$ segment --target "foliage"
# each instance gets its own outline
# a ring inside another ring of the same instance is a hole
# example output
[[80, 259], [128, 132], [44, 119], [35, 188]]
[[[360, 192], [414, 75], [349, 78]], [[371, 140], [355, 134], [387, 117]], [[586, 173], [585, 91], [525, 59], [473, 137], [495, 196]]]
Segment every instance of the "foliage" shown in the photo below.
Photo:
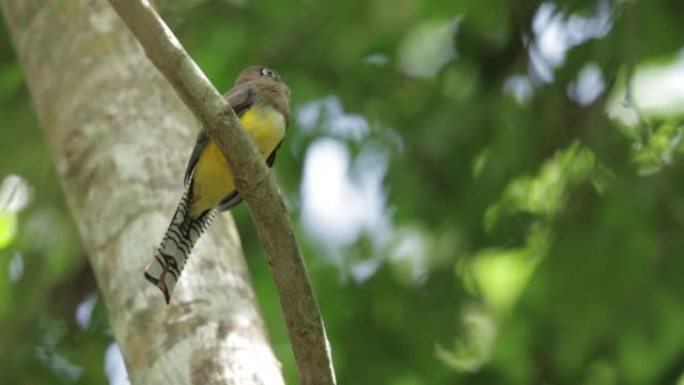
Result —
[[[682, 42], [684, 3], [676, 1], [599, 0], [584, 2], [425, 0], [325, 2], [158, 0], [158, 5], [193, 57], [220, 89], [228, 89], [240, 67], [264, 62], [280, 71], [293, 90], [293, 120], [275, 169], [295, 218], [331, 341], [340, 384], [635, 383], [676, 383], [684, 374], [684, 247], [684, 170], [682, 166], [684, 111]], [[0, 343], [0, 372], [14, 383], [104, 383], [105, 352], [111, 341], [103, 307], [93, 294], [97, 290], [31, 107], [19, 65], [6, 35], [0, 38], [0, 178]], [[268, 268], [245, 206], [234, 210], [271, 339], [290, 383], [294, 383], [294, 364]]]

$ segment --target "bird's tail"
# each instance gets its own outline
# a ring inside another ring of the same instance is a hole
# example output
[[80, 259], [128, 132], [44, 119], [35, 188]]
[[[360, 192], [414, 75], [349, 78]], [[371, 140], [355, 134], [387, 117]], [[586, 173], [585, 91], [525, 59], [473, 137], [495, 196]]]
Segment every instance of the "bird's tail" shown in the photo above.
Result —
[[164, 295], [167, 304], [178, 280], [191, 251], [196, 242], [209, 225], [216, 215], [216, 209], [209, 210], [196, 218], [191, 217], [189, 211], [189, 192], [190, 188], [186, 188], [162, 242], [144, 272], [145, 278], [160, 289]]

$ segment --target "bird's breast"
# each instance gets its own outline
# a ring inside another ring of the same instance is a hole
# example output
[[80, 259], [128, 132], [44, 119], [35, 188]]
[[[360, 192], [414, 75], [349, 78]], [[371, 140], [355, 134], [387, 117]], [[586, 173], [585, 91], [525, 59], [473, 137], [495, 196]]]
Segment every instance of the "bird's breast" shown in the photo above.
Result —
[[254, 138], [262, 155], [266, 157], [271, 153], [284, 137], [285, 133], [286, 124], [284, 116], [274, 108], [270, 106], [259, 106], [257, 105], [244, 112], [240, 118], [241, 123], [247, 133]]
[[[196, 217], [206, 210], [218, 206], [221, 200], [233, 192], [235, 188], [232, 173], [227, 162], [214, 142], [210, 141], [200, 156], [197, 163], [193, 178], [193, 187], [191, 203], [191, 216]], [[255, 140], [264, 159], [269, 156], [284, 137], [286, 124], [283, 115], [274, 108], [269, 106], [255, 106], [244, 112], [240, 117], [241, 124], [247, 133]]]

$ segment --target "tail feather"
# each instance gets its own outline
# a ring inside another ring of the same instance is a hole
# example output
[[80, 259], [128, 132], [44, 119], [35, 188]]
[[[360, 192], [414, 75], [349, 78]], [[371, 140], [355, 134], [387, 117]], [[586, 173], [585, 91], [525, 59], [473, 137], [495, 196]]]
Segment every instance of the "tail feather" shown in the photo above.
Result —
[[213, 209], [204, 213], [197, 218], [192, 218], [189, 213], [189, 188], [187, 188], [183, 195], [161, 244], [146, 268], [144, 274], [146, 279], [161, 290], [168, 305], [172, 293], [188, 258], [196, 242], [215, 217], [217, 210]]

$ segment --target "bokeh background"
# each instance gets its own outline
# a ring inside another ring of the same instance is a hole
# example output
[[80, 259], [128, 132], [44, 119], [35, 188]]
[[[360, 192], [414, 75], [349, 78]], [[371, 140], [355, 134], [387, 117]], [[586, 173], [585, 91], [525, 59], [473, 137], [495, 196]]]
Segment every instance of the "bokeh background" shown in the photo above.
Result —
[[[293, 90], [293, 122], [275, 168], [293, 217], [325, 319], [340, 384], [684, 384], [684, 78], [684, 2], [677, 0], [517, 1], [499, 0], [383, 0], [332, 2], [305, 0], [159, 0], [157, 5], [184, 45], [220, 90], [227, 90], [241, 67], [260, 62], [276, 68]], [[7, 384], [127, 384], [126, 374], [88, 263], [38, 126], [23, 77], [4, 24], [0, 28], [0, 373]], [[271, 339], [289, 384], [295, 381], [294, 365], [272, 279], [245, 205], [233, 210]]]

